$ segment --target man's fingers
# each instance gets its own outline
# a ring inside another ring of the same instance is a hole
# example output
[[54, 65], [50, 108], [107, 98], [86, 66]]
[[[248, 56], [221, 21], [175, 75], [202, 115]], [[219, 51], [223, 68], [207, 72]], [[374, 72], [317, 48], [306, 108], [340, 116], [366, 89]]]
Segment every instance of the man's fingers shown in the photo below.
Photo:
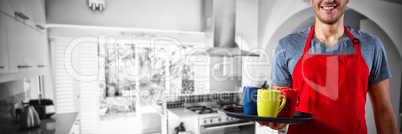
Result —
[[287, 127], [285, 126], [289, 124], [283, 123], [269, 123], [268, 125], [271, 129], [280, 130], [284, 128], [285, 127]]
[[278, 123], [270, 123], [267, 125], [271, 128], [276, 128], [277, 124]]
[[280, 123], [278, 127], [281, 128], [287, 127], [285, 126], [289, 124], [282, 123], [281, 124]]
[[287, 127], [285, 126], [289, 124], [283, 123], [272, 123], [258, 122], [260, 125], [270, 127], [272, 129], [276, 130], [280, 130], [284, 128], [285, 127]]
[[259, 124], [264, 126], [268, 126], [268, 124], [264, 122], [258, 122]]

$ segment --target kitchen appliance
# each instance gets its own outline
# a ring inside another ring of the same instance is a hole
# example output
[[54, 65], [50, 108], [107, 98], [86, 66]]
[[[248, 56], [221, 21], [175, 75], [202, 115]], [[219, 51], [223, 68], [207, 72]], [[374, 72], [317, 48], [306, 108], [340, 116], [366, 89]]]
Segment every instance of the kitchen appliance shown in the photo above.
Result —
[[53, 101], [49, 99], [33, 99], [29, 101], [29, 105], [32, 105], [37, 112], [39, 116], [40, 119], [45, 119], [50, 117], [55, 114], [55, 111]]
[[[259, 54], [254, 53], [244, 50], [235, 42], [236, 14], [236, 1], [232, 0], [204, 0], [203, 2], [205, 22], [205, 37], [207, 46], [214, 46], [206, 51], [210, 56], [221, 57], [247, 56], [259, 56]], [[205, 54], [202, 51], [200, 54], [201, 55]]]
[[240, 106], [237, 104], [225, 104], [225, 105], [203, 106], [196, 106], [186, 108], [188, 109], [198, 114], [199, 114], [198, 121], [200, 134], [236, 134], [243, 133], [245, 134], [254, 133], [255, 127], [255, 123], [247, 120], [238, 119], [227, 116], [226, 115], [222, 110], [223, 109], [222, 107], [233, 107]]
[[217, 110], [215, 110], [211, 108], [204, 106], [192, 106], [194, 107], [190, 107], [186, 108], [198, 114], [204, 114], [217, 113]]
[[27, 105], [29, 106], [25, 106], [25, 108], [23, 109], [19, 119], [19, 125], [21, 129], [25, 129], [34, 128], [40, 126], [40, 120], [38, 114], [34, 108], [35, 107], [31, 106]]

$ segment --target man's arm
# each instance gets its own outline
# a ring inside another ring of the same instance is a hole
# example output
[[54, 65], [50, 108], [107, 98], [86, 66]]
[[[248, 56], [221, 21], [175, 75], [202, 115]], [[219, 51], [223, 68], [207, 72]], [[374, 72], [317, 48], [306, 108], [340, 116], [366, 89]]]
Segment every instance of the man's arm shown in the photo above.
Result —
[[[264, 125], [270, 127], [272, 129], [276, 130], [280, 130], [287, 126], [289, 124], [283, 123], [270, 123], [258, 122], [260, 125]], [[273, 85], [273, 89], [272, 87], [273, 90], [277, 90], [277, 88], [291, 88], [291, 86], [282, 86], [284, 87]]]
[[369, 88], [369, 94], [374, 114], [375, 121], [377, 132], [379, 134], [399, 134], [399, 131], [397, 119], [394, 112], [391, 104], [390, 97], [389, 79], [387, 79], [375, 85], [370, 85]]

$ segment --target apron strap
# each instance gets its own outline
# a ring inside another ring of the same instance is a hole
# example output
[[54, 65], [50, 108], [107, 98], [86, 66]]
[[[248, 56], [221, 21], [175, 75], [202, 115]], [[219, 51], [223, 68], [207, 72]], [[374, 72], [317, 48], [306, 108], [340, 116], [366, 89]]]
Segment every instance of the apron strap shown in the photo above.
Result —
[[309, 47], [310, 49], [311, 40], [313, 36], [315, 27], [315, 26], [314, 24], [311, 28], [309, 35], [306, 42], [305, 47], [303, 54], [303, 55], [307, 53], [308, 53]]
[[[361, 57], [362, 57], [360, 45], [360, 43], [359, 39], [355, 38], [354, 37], [350, 31], [348, 30], [346, 26], [344, 26], [345, 30], [349, 37], [352, 41], [354, 43], [354, 47], [357, 55]], [[309, 47], [310, 49], [311, 42], [312, 36], [313, 38], [315, 26], [312, 26], [308, 37], [306, 42], [304, 50], [303, 55], [307, 53], [308, 53]]]
[[352, 34], [345, 25], [344, 27], [349, 37], [352, 41], [354, 43], [354, 47], [357, 55], [360, 57], [362, 57], [360, 45], [360, 43], [359, 39], [355, 38]]

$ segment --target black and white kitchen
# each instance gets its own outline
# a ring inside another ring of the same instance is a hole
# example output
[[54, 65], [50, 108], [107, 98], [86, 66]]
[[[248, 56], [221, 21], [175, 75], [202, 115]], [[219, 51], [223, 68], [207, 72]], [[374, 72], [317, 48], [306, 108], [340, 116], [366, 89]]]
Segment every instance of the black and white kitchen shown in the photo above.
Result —
[[[189, 134], [287, 134], [289, 125], [280, 130], [274, 130], [253, 120], [249, 120], [228, 115], [226, 108], [243, 108], [245, 87], [260, 87], [264, 89], [272, 89], [271, 72], [278, 42], [282, 38], [289, 34], [314, 25], [316, 16], [310, 0], [285, 1], [281, 0], [0, 0], [0, 134], [11, 134]], [[402, 15], [402, 2], [398, 0], [374, 0], [367, 2], [360, 0], [350, 0], [345, 11], [344, 20], [345, 25], [378, 36], [384, 47], [390, 71], [392, 76], [389, 80], [389, 97], [400, 129], [402, 116], [402, 37]], [[371, 100], [367, 99], [365, 107], [365, 120], [367, 127], [367, 133], [378, 133]]]

